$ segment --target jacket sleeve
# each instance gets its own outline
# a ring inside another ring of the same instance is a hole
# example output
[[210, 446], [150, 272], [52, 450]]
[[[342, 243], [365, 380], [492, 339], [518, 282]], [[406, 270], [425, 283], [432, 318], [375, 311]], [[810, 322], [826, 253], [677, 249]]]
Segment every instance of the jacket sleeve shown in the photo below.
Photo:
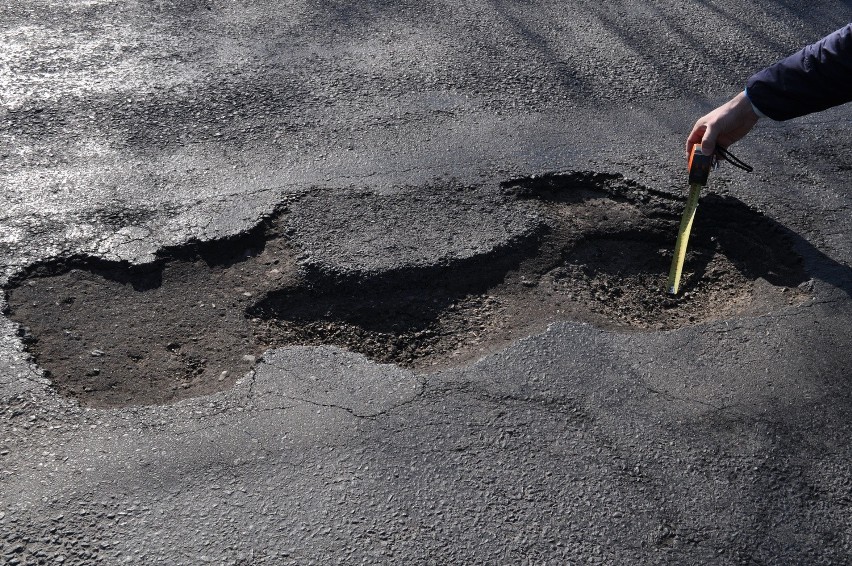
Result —
[[852, 22], [832, 34], [750, 77], [747, 82], [746, 94], [757, 110], [774, 120], [786, 120], [852, 101]]

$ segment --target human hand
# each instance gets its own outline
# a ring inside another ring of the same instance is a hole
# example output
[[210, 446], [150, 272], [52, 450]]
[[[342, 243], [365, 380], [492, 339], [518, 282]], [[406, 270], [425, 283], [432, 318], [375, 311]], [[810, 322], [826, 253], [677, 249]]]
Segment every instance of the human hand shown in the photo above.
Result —
[[717, 143], [725, 147], [743, 138], [753, 127], [759, 119], [746, 95], [742, 92], [729, 101], [697, 120], [686, 142], [686, 149], [687, 155], [691, 155], [693, 146], [700, 143], [702, 153], [706, 155], [713, 155]]

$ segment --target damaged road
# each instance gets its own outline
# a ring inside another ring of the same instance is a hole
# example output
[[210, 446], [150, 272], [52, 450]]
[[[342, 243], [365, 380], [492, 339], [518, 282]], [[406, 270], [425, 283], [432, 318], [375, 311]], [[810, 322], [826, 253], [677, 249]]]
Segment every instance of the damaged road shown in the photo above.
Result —
[[[0, 283], [4, 289], [0, 327], [0, 562], [11, 564], [682, 564], [845, 563], [852, 554], [852, 391], [848, 326], [852, 323], [848, 108], [784, 124], [761, 123], [737, 153], [757, 167], [754, 176], [724, 169], [714, 172], [699, 207], [680, 298], [662, 294], [686, 189], [681, 140], [696, 117], [738, 88], [751, 71], [840, 26], [849, 15], [846, 3], [656, 3], [330, 3], [167, 0], [149, 3], [23, 1], [0, 9], [5, 52], [0, 55]], [[703, 21], [700, 37], [686, 22]]]
[[[671, 259], [671, 237], [682, 201], [609, 175], [574, 173], [505, 182], [500, 192], [481, 188], [423, 188], [391, 198], [364, 193], [333, 195], [334, 200], [353, 206], [344, 216], [375, 216], [375, 228], [358, 246], [351, 265], [328, 265], [338, 234], [323, 223], [323, 212], [334, 206], [325, 194], [307, 194], [247, 234], [170, 250], [153, 265], [131, 266], [85, 258], [37, 265], [8, 291], [8, 317], [20, 325], [23, 344], [58, 389], [88, 404], [107, 406], [159, 403], [230, 388], [271, 347], [330, 344], [351, 350], [376, 361], [433, 371], [477, 359], [560, 320], [588, 322], [604, 328], [666, 330], [805, 302], [801, 288], [808, 280], [791, 238], [780, 226], [734, 199], [707, 198], [702, 208], [702, 226], [693, 240], [684, 293], [674, 300], [659, 289]], [[502, 219], [504, 240], [491, 248], [430, 264], [415, 248], [406, 265], [371, 269], [359, 260], [384, 251], [372, 241], [403, 242], [411, 235], [405, 216], [413, 199], [434, 225], [419, 228], [438, 235], [449, 221], [443, 209], [452, 205], [456, 215], [484, 222]], [[306, 247], [299, 241], [300, 219], [311, 222], [327, 244]], [[357, 226], [345, 226], [343, 234], [357, 233]]]

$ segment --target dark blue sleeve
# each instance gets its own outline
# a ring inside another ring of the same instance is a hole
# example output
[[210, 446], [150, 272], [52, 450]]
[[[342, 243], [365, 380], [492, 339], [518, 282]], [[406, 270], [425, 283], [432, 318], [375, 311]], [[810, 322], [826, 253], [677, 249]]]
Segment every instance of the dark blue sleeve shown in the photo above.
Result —
[[786, 120], [852, 101], [852, 23], [832, 34], [750, 77], [747, 82], [746, 91], [748, 97], [756, 108], [773, 120]]

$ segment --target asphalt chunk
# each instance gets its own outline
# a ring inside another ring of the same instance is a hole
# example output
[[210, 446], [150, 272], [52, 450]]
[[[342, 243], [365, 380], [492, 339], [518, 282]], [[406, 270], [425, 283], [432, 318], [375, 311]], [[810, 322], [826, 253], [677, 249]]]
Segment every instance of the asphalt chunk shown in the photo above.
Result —
[[[321, 214], [330, 203], [317, 191], [269, 218], [251, 232], [227, 240], [192, 244], [165, 251], [154, 265], [132, 266], [88, 258], [74, 258], [35, 267], [8, 287], [8, 315], [18, 323], [25, 346], [60, 391], [94, 407], [165, 403], [229, 388], [272, 347], [332, 345], [360, 353], [373, 360], [428, 371], [465, 363], [561, 320], [584, 322], [615, 331], [660, 331], [710, 321], [756, 314], [802, 302], [808, 295], [801, 285], [809, 279], [785, 229], [737, 200], [708, 193], [702, 200], [684, 271], [683, 293], [674, 300], [663, 292], [683, 200], [606, 173], [574, 172], [506, 181], [499, 189], [466, 187], [468, 195], [446, 208], [446, 195], [433, 189], [419, 191], [421, 201], [406, 207], [405, 196], [357, 192], [358, 215]], [[437, 250], [426, 231], [462, 220], [500, 217], [489, 206], [501, 209], [507, 218], [526, 218], [488, 245]], [[404, 251], [407, 260], [394, 265], [371, 262], [378, 246], [411, 246], [418, 240], [423, 248]], [[301, 216], [327, 219], [308, 228], [297, 221]], [[417, 215], [426, 215], [434, 225], [425, 224]]]

